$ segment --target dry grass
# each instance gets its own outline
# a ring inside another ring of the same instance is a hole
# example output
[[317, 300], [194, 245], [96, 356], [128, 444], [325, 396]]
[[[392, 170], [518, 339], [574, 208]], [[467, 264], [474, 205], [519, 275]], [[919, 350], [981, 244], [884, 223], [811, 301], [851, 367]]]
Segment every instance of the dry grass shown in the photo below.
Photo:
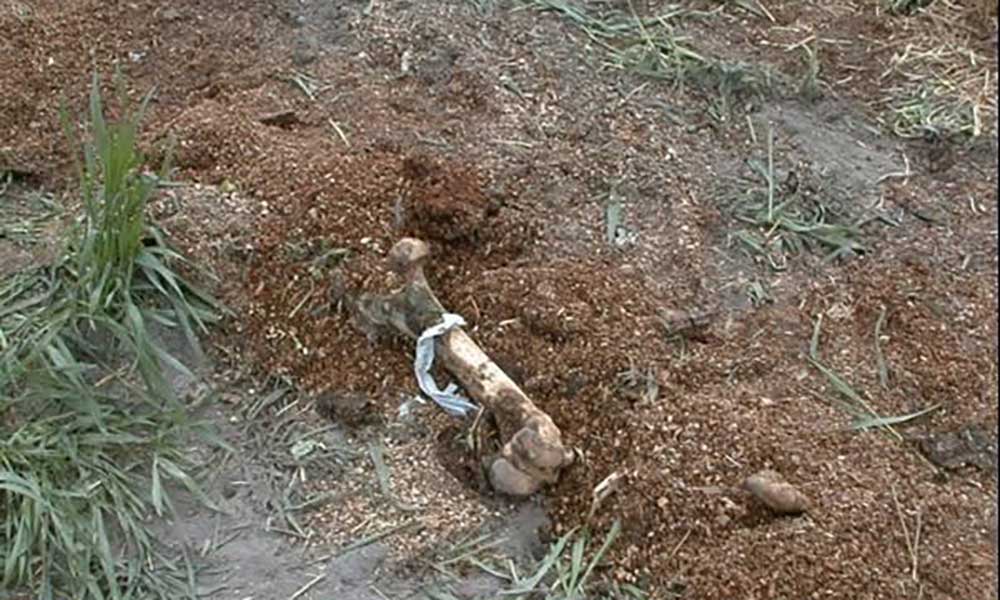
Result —
[[893, 50], [888, 66], [879, 76], [884, 96], [874, 103], [884, 126], [898, 135], [910, 138], [924, 137], [945, 138], [955, 137], [976, 138], [991, 133], [997, 112], [996, 81], [996, 56], [987, 56], [974, 42], [973, 30], [996, 32], [997, 3], [978, 1], [968, 5], [959, 5], [945, 1], [926, 3], [900, 2], [906, 6], [890, 12], [908, 15], [895, 17], [912, 21], [912, 26], [906, 26], [885, 45]]
[[996, 0], [974, 0], [970, 9], [975, 17], [982, 19], [996, 18], [998, 15], [998, 4]]

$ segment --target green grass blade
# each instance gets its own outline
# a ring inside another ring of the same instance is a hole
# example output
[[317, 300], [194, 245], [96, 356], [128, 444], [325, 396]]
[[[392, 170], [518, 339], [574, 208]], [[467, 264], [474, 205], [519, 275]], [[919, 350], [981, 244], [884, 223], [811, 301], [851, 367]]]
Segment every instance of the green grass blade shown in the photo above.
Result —
[[589, 537], [586, 531], [575, 540], [571, 553], [569, 578], [563, 588], [568, 592], [572, 592], [576, 590], [580, 576], [585, 567], [584, 562], [584, 552]]
[[934, 405], [930, 407], [919, 411], [904, 415], [884, 417], [878, 416], [859, 419], [855, 420], [852, 425], [852, 429], [862, 431], [874, 428], [886, 428], [890, 426], [906, 423], [940, 409], [940, 405]]
[[527, 594], [534, 591], [538, 585], [553, 567], [559, 559], [567, 544], [577, 529], [574, 528], [555, 543], [549, 551], [544, 559], [534, 574], [528, 579], [523, 581], [514, 589], [502, 591], [501, 594], [506, 596]]
[[876, 360], [876, 366], [880, 385], [884, 391], [889, 389], [889, 382], [888, 369], [885, 357], [881, 347], [881, 340], [882, 330], [885, 324], [887, 313], [886, 309], [883, 305], [880, 309], [879, 315], [876, 322], [874, 334], [874, 349]]
[[615, 520], [601, 547], [592, 559], [578, 586], [578, 590], [582, 591], [587, 582], [602, 559], [619, 535], [621, 530], [621, 526], [619, 521]]

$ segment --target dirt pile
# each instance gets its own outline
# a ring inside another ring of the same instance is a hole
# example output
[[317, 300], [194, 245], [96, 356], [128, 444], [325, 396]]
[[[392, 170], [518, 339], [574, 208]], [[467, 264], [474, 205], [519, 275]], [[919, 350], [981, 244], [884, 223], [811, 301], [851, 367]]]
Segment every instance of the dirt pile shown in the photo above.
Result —
[[[875, 432], [860, 434], [844, 430], [845, 414], [824, 398], [837, 396], [805, 359], [816, 316], [824, 314], [820, 351], [856, 387], [876, 395], [881, 415], [909, 414], [940, 403], [936, 427], [978, 419], [990, 388], [988, 353], [969, 353], [988, 339], [991, 285], [985, 279], [952, 300], [958, 321], [935, 312], [935, 300], [964, 277], [958, 273], [943, 277], [917, 260], [895, 260], [889, 277], [884, 264], [860, 263], [843, 268], [833, 283], [808, 286], [779, 304], [753, 313], [721, 316], [699, 341], [669, 341], [658, 314], [669, 300], [656, 297], [616, 261], [552, 260], [541, 266], [515, 246], [508, 262], [488, 267], [487, 244], [473, 244], [488, 211], [480, 189], [460, 186], [466, 174], [453, 174], [447, 204], [439, 202], [441, 181], [422, 173], [414, 177], [412, 159], [372, 154], [356, 161], [342, 156], [334, 163], [345, 168], [326, 193], [343, 203], [344, 214], [323, 203], [324, 193], [283, 207], [285, 214], [268, 218], [243, 292], [249, 305], [243, 333], [260, 363], [318, 390], [334, 385], [388, 399], [409, 388], [409, 345], [385, 340], [373, 346], [343, 316], [328, 309], [331, 280], [313, 269], [322, 248], [296, 254], [288, 250], [324, 240], [347, 239], [350, 207], [365, 206], [366, 213], [387, 237], [354, 243], [343, 270], [353, 285], [373, 290], [392, 282], [381, 268], [381, 254], [392, 239], [393, 203], [407, 184], [418, 213], [406, 233], [435, 238], [439, 258], [428, 274], [447, 305], [467, 318], [477, 338], [555, 420], [583, 459], [549, 495], [553, 515], [561, 528], [577, 524], [588, 511], [594, 486], [614, 471], [626, 475], [625, 486], [598, 511], [598, 527], [618, 517], [626, 523], [625, 538], [614, 554], [621, 578], [662, 588], [699, 590], [699, 597], [724, 598], [745, 591], [864, 597], [868, 589], [894, 587], [912, 565], [901, 538], [898, 552], [871, 553], [901, 535], [897, 503], [905, 503], [908, 519], [921, 518], [922, 535], [959, 541], [924, 557], [923, 578], [957, 598], [975, 591], [976, 574], [953, 577], [958, 564], [974, 565], [979, 514], [962, 507], [961, 492], [934, 482], [931, 469], [910, 444]], [[744, 495], [731, 491], [749, 472], [772, 467], [804, 487], [817, 507], [802, 518], [778, 519]], [[881, 392], [873, 358], [875, 324], [884, 306], [883, 343], [893, 391]], [[656, 386], [656, 396], [630, 393], [628, 375]], [[717, 565], [730, 563], [735, 555], [740, 568], [720, 580]], [[968, 336], [978, 328], [981, 337], [971, 348]], [[475, 469], [452, 470], [472, 479]], [[363, 173], [360, 182], [346, 174]]]

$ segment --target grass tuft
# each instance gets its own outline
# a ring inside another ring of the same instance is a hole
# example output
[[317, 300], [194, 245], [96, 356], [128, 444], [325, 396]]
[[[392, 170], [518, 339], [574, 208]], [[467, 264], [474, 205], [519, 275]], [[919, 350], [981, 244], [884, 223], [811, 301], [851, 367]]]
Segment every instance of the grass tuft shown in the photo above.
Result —
[[556, 13], [584, 33], [592, 43], [603, 50], [606, 57], [605, 66], [647, 78], [669, 82], [678, 87], [689, 85], [712, 97], [712, 115], [718, 121], [727, 121], [741, 102], [764, 95], [776, 85], [775, 75], [769, 70], [748, 64], [727, 62], [696, 51], [688, 39], [678, 33], [678, 25], [685, 20], [709, 18], [716, 15], [723, 7], [710, 11], [699, 11], [677, 4], [666, 4], [654, 16], [639, 16], [631, 2], [627, 3], [628, 10], [596, 8], [567, 0], [532, 0], [529, 4], [539, 11]]
[[171, 511], [170, 489], [181, 487], [199, 493], [184, 444], [198, 428], [186, 417], [186, 407], [175, 397], [162, 369], [164, 364], [186, 372], [188, 368], [158, 345], [148, 329], [151, 322], [181, 328], [196, 345], [198, 334], [219, 317], [221, 307], [176, 270], [184, 261], [145, 216], [146, 206], [155, 193], [159, 177], [141, 172], [144, 160], [137, 148], [138, 129], [150, 95], [132, 112], [120, 76], [117, 80], [122, 118], [106, 120], [98, 78], [94, 75], [83, 137], [63, 108], [63, 126], [74, 153], [83, 213], [71, 231], [68, 244], [53, 262], [18, 272], [0, 284], [0, 452], [0, 560], [3, 589], [29, 588], [40, 598], [70, 597], [83, 599], [176, 597], [178, 593], [193, 594], [193, 565], [171, 561], [156, 546], [144, 523], [152, 515]]
[[809, 102], [814, 102], [821, 98], [823, 94], [821, 86], [820, 75], [820, 65], [817, 48], [809, 44], [802, 45], [804, 73], [799, 84], [799, 94]]
[[758, 185], [750, 187], [732, 202], [732, 213], [735, 219], [748, 226], [732, 234], [732, 239], [742, 246], [750, 255], [764, 259], [775, 270], [785, 270], [789, 257], [808, 251], [824, 253], [826, 261], [862, 253], [866, 250], [860, 240], [861, 234], [859, 226], [850, 222], [847, 216], [833, 209], [819, 197], [802, 193], [798, 184], [778, 184], [775, 172], [773, 130], [769, 129], [767, 144], [767, 162], [765, 166], [751, 160], [749, 166], [759, 176]]
[[504, 586], [495, 596], [500, 599], [525, 600], [537, 598], [541, 600], [644, 600], [650, 596], [632, 584], [622, 584], [597, 576], [609, 550], [621, 533], [621, 524], [615, 521], [597, 546], [589, 528], [574, 528], [552, 543], [544, 557], [526, 566], [506, 556], [501, 547], [509, 540], [495, 533], [474, 534], [458, 542], [427, 564], [445, 579], [423, 590], [428, 597], [446, 599], [454, 598], [449, 581], [459, 581], [458, 570], [464, 567], [472, 567], [503, 582]]
[[434, 569], [445, 575], [451, 575], [450, 570], [463, 562], [508, 583], [507, 587], [498, 593], [498, 597], [519, 600], [538, 598], [546, 600], [580, 600], [587, 598], [610, 600], [644, 600], [648, 596], [635, 586], [595, 581], [595, 576], [609, 550], [621, 533], [621, 524], [616, 520], [596, 547], [590, 530], [574, 528], [552, 543], [546, 555], [525, 573], [521, 573], [513, 560], [487, 556], [503, 539], [484, 535], [455, 548], [447, 559], [434, 564]]
[[531, 575], [523, 579], [515, 576], [513, 588], [503, 591], [502, 596], [518, 598], [544, 591], [545, 600], [574, 600], [591, 596], [588, 585], [596, 569], [620, 533], [620, 523], [615, 521], [596, 551], [591, 545], [592, 539], [590, 530], [571, 530], [555, 542], [550, 548], [548, 553]]

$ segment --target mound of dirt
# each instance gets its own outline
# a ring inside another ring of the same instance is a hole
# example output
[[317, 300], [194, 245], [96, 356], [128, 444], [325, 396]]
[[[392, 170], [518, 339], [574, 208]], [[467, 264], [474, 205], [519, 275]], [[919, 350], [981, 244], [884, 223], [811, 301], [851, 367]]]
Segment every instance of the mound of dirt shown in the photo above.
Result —
[[403, 180], [408, 192], [409, 202], [401, 199], [401, 213], [410, 212], [410, 216], [401, 214], [402, 222], [411, 221], [409, 236], [451, 244], [470, 246], [480, 243], [486, 224], [488, 202], [481, 190], [481, 185], [465, 172], [447, 171], [444, 166], [423, 156], [408, 157], [403, 160]]

